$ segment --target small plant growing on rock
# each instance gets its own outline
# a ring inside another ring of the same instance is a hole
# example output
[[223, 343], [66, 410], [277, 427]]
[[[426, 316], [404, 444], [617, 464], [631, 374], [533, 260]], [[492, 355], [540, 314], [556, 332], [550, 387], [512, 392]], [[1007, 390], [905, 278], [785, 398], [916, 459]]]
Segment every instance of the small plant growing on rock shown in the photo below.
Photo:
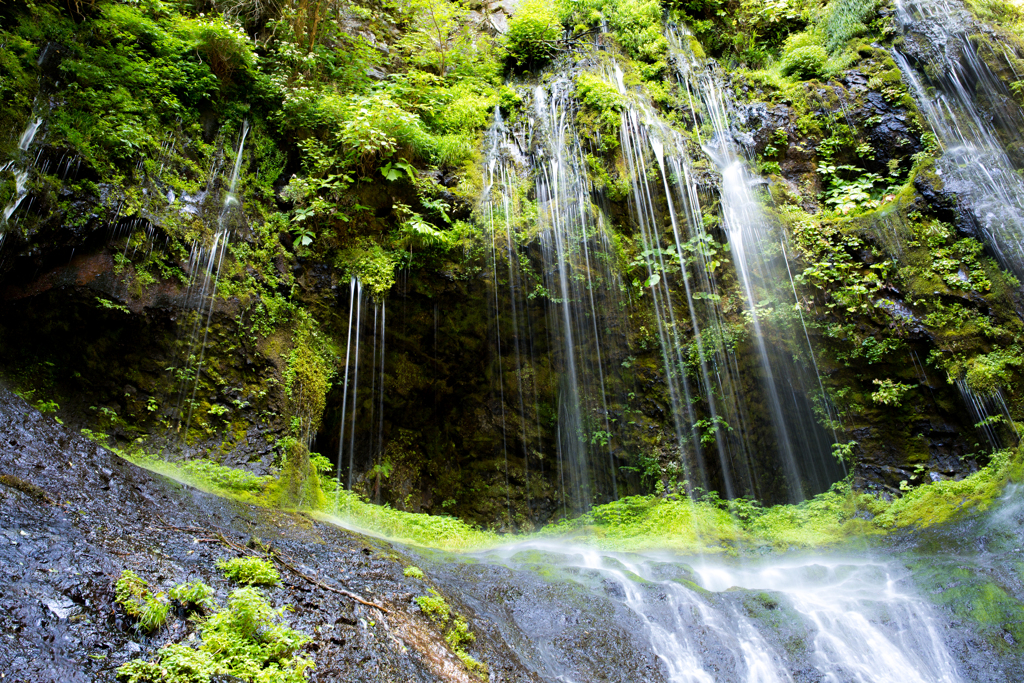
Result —
[[468, 623], [463, 616], [453, 612], [443, 597], [433, 589], [429, 589], [429, 595], [419, 596], [415, 600], [423, 612], [435, 625], [439, 627], [444, 635], [445, 641], [470, 672], [485, 677], [487, 672], [487, 665], [473, 658], [464, 648], [475, 641], [475, 635], [469, 629]]
[[124, 570], [117, 582], [115, 588], [115, 602], [122, 607], [127, 615], [135, 620], [137, 628], [141, 631], [147, 633], [155, 631], [162, 627], [166, 622], [170, 605], [165, 601], [162, 593], [154, 596], [149, 589], [148, 583], [131, 570]]
[[221, 560], [216, 563], [217, 568], [221, 570], [227, 578], [245, 584], [253, 584], [276, 585], [280, 580], [280, 574], [269, 561], [255, 557], [241, 557], [227, 560]]
[[192, 611], [212, 608], [213, 604], [212, 596], [214, 592], [212, 588], [202, 582], [196, 581], [174, 586], [169, 592], [169, 597], [177, 602], [186, 609]]
[[248, 681], [262, 681], [268, 683], [300, 683], [306, 680], [305, 672], [313, 667], [313, 661], [296, 654], [311, 638], [279, 621], [284, 610], [276, 610], [268, 604], [262, 593], [256, 587], [239, 588], [230, 595], [227, 608], [217, 612], [201, 623], [200, 630], [201, 641], [197, 649], [181, 643], [168, 644], [159, 650], [154, 661], [134, 660], [122, 665], [117, 672], [118, 679], [126, 683], [204, 683], [217, 675]]
[[883, 380], [874, 379], [873, 383], [879, 386], [878, 391], [872, 393], [871, 398], [877, 404], [883, 404], [887, 406], [899, 407], [904, 394], [914, 387], [912, 385], [895, 382], [888, 378]]
[[411, 566], [406, 568], [403, 572], [405, 576], [420, 579], [424, 579], [424, 574], [422, 570], [415, 566]]

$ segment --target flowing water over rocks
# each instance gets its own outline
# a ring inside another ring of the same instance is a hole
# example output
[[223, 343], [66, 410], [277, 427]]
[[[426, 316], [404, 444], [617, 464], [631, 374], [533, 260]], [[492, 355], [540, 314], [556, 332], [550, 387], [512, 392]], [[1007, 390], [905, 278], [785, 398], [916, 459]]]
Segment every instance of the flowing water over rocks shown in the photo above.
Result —
[[[986, 32], [959, 2], [944, 0], [902, 0], [896, 3], [897, 17], [906, 37], [904, 50], [914, 57], [916, 65], [899, 51], [894, 55], [943, 151], [940, 164], [946, 188], [959, 196], [979, 235], [985, 239], [1004, 265], [1020, 277], [1024, 274], [1024, 183], [1019, 172], [1024, 161], [1019, 152], [1024, 148], [1024, 112], [1014, 101], [1007, 87], [980, 56], [978, 47]], [[1015, 149], [1016, 161], [1011, 155]]]
[[[318, 663], [310, 681], [471, 680], [412, 600], [433, 585], [465, 616], [478, 637], [471, 653], [488, 664], [493, 681], [897, 682], [1017, 681], [1024, 672], [1018, 640], [1024, 637], [1023, 585], [1016, 569], [1024, 542], [1024, 505], [1018, 487], [1011, 487], [993, 512], [933, 531], [905, 534], [887, 542], [828, 553], [740, 559], [603, 552], [552, 541], [520, 543], [481, 553], [458, 555], [394, 545], [363, 537], [302, 516], [225, 501], [139, 469], [44, 417], [5, 389], [0, 389], [0, 503], [3, 507], [0, 663], [12, 680], [53, 681], [113, 680], [113, 670], [127, 659], [151, 655], [161, 644], [186, 637], [183, 621], [149, 639], [136, 633], [113, 603], [113, 582], [122, 570], [130, 567], [161, 588], [196, 578], [211, 584], [223, 600], [230, 586], [213, 568], [214, 559], [237, 554], [217, 540], [222, 536], [240, 547], [259, 537], [320, 585], [285, 571], [282, 586], [268, 591], [274, 605], [295, 604], [287, 620], [317, 638], [309, 653]], [[389, 609], [386, 615], [321, 586], [356, 593]], [[426, 579], [402, 576], [403, 567], [411, 562], [423, 568]]]

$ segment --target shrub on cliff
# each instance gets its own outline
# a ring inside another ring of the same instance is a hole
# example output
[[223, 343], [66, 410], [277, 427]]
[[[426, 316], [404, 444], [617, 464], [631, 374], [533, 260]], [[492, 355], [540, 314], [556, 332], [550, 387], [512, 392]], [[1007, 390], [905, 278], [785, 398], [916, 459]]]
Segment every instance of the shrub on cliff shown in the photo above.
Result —
[[544, 62], [552, 56], [556, 50], [556, 42], [561, 32], [561, 23], [551, 3], [547, 3], [542, 0], [524, 0], [509, 22], [509, 28], [506, 37], [506, 48], [510, 57], [519, 66]]

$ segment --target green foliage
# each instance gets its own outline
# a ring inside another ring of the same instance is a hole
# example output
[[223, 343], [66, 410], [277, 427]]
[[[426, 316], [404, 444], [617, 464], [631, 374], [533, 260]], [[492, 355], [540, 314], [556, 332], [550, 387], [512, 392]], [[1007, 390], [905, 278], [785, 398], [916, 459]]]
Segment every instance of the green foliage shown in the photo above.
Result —
[[411, 513], [367, 502], [351, 491], [336, 489], [334, 480], [324, 479], [322, 483], [331, 505], [323, 510], [328, 521], [333, 517], [341, 518], [347, 527], [361, 529], [402, 543], [451, 550], [465, 550], [495, 546], [508, 538], [476, 528], [455, 517]]
[[621, 112], [625, 104], [624, 99], [615, 86], [588, 72], [580, 72], [576, 77], [577, 90], [582, 106], [578, 116], [582, 125], [592, 125], [600, 132], [602, 144], [605, 149], [614, 148], [618, 143], [618, 130], [621, 124]]
[[217, 568], [221, 570], [227, 578], [245, 584], [256, 584], [277, 585], [280, 580], [280, 574], [269, 561], [256, 557], [247, 556], [233, 558], [226, 560], [219, 560], [216, 564]]
[[1009, 387], [1013, 385], [1014, 381], [1015, 368], [1020, 368], [1024, 363], [1024, 357], [1019, 346], [1015, 345], [1007, 349], [996, 348], [987, 354], [979, 354], [967, 361], [964, 376], [968, 385], [976, 394], [984, 396], [995, 394], [1001, 387]]
[[561, 33], [561, 23], [551, 4], [542, 0], [523, 0], [510, 20], [506, 38], [506, 49], [510, 57], [519, 66], [540, 64], [550, 58], [557, 50], [557, 41]]
[[183, 584], [178, 584], [171, 588], [168, 594], [170, 599], [176, 601], [186, 608], [191, 610], [212, 608], [214, 604], [213, 597], [214, 590], [207, 585], [199, 581], [196, 581]]
[[860, 168], [850, 165], [843, 165], [835, 166], [827, 163], [818, 165], [818, 172], [828, 179], [829, 187], [825, 194], [825, 203], [833, 206], [841, 214], [848, 214], [860, 208], [875, 208], [880, 203], [872, 198], [872, 192], [875, 185], [883, 180], [878, 174], [867, 172]]
[[340, 253], [335, 266], [341, 270], [345, 278], [357, 277], [365, 288], [366, 286], [376, 300], [380, 300], [388, 293], [395, 282], [395, 271], [402, 259], [398, 253], [387, 250], [372, 241], [363, 239], [358, 241], [350, 248]]
[[794, 236], [801, 254], [809, 264], [797, 277], [797, 281], [810, 284], [824, 293], [827, 298], [826, 308], [851, 313], [866, 313], [872, 310], [890, 267], [889, 262], [882, 262], [866, 267], [850, 253], [864, 248], [864, 242], [852, 232], [846, 231], [834, 223], [826, 221], [807, 221], [794, 226]]
[[880, 388], [871, 394], [872, 401], [878, 404], [895, 407], [899, 407], [903, 397], [907, 391], [913, 388], [913, 385], [894, 382], [889, 377], [883, 380], [875, 379], [872, 382]]
[[216, 76], [223, 81], [229, 81], [236, 71], [253, 68], [256, 59], [251, 42], [240, 26], [230, 24], [219, 18], [202, 16], [194, 18], [182, 17], [178, 19], [176, 29], [181, 38], [197, 52], [205, 57], [205, 61]]
[[487, 668], [484, 664], [476, 660], [467, 653], [465, 648], [475, 641], [475, 635], [469, 629], [468, 623], [463, 616], [453, 613], [449, 605], [441, 595], [431, 588], [428, 595], [415, 597], [415, 601], [426, 616], [443, 631], [446, 643], [470, 671], [482, 675], [486, 675]]
[[444, 598], [433, 589], [430, 589], [429, 595], [416, 597], [415, 600], [421, 609], [431, 620], [440, 625], [446, 625], [450, 617], [450, 608]]
[[131, 570], [124, 570], [115, 585], [115, 602], [121, 606], [127, 615], [136, 621], [136, 628], [145, 633], [156, 631], [166, 623], [170, 606], [164, 599], [163, 594], [154, 595], [149, 591], [148, 583]]
[[819, 45], [810, 44], [794, 48], [786, 52], [782, 58], [780, 69], [783, 76], [793, 76], [801, 80], [809, 80], [823, 77], [826, 63], [828, 59], [828, 55], [825, 49]]
[[875, 12], [878, 0], [831, 0], [823, 10], [823, 16], [819, 21], [819, 25], [825, 37], [825, 45], [830, 53], [835, 53], [844, 47], [850, 40], [867, 32], [866, 22]]
[[857, 442], [852, 440], [846, 443], [836, 443], [832, 445], [832, 454], [839, 462], [850, 465], [854, 465], [854, 459], [855, 449]]
[[667, 42], [662, 33], [662, 9], [659, 0], [619, 0], [605, 4], [608, 20], [618, 41], [631, 57], [652, 63], [665, 58], [667, 50]]
[[1004, 450], [993, 454], [989, 464], [984, 468], [960, 481], [952, 480], [941, 481], [914, 488], [899, 499], [883, 509], [875, 521], [876, 526], [886, 529], [905, 527], [925, 527], [944, 522], [969, 509], [984, 510], [997, 498], [1009, 480], [1020, 480], [1022, 464], [1019, 452]]
[[80, 39], [70, 44], [71, 54], [59, 64], [65, 83], [63, 105], [52, 112], [49, 123], [53, 143], [60, 142], [78, 150], [88, 164], [106, 174], [129, 170], [140, 154], [159, 158], [163, 133], [168, 127], [195, 123], [202, 106], [220, 95], [221, 82], [207, 61], [212, 53], [225, 58], [217, 62], [226, 72], [252, 63], [252, 46], [245, 38], [219, 21], [193, 20], [162, 12], [153, 4], [135, 5], [104, 3], [97, 14], [86, 22], [90, 31], [78, 31]]
[[269, 477], [261, 477], [244, 470], [227, 467], [213, 461], [205, 459], [181, 461], [178, 465], [182, 473], [191, 481], [198, 483], [202, 486], [229, 491], [259, 493], [268, 483]]
[[460, 0], [414, 0], [401, 5], [408, 22], [404, 35], [398, 42], [398, 47], [413, 65], [431, 70], [443, 77], [451, 72], [462, 73], [473, 73], [479, 69], [479, 62], [488, 62], [490, 55], [490, 43], [489, 38], [474, 31], [469, 20], [469, 8]]
[[404, 569], [403, 575], [409, 577], [419, 579], [423, 579], [424, 575], [423, 571], [417, 567], [413, 566], [410, 566]]
[[306, 671], [313, 668], [313, 661], [296, 654], [311, 638], [281, 623], [284, 610], [273, 610], [259, 590], [248, 587], [235, 590], [229, 597], [227, 608], [219, 611], [200, 623], [201, 642], [194, 648], [181, 643], [172, 643], [160, 648], [154, 661], [134, 660], [122, 665], [117, 672], [118, 679], [126, 683], [207, 683], [213, 676], [218, 675], [262, 683], [301, 683], [306, 681]]

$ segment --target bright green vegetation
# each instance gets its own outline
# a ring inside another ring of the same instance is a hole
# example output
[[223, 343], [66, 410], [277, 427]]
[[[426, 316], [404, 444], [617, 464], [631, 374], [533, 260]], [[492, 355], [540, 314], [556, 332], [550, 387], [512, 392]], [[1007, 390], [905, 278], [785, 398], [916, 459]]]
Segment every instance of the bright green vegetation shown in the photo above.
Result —
[[[334, 491], [328, 495], [331, 505], [308, 511], [318, 518], [395, 541], [450, 551], [475, 551], [530, 537], [569, 539], [574, 543], [607, 549], [631, 551], [669, 549], [684, 553], [737, 553], [767, 545], [778, 549], [826, 547], [905, 528], [923, 528], [948, 521], [970, 511], [984, 511], [1000, 494], [1008, 482], [1024, 478], [1024, 462], [1020, 449], [995, 452], [985, 468], [961, 480], [945, 480], [907, 488], [902, 496], [890, 502], [872, 495], [853, 491], [848, 481], [835, 484], [831, 490], [799, 504], [764, 506], [746, 499], [723, 500], [713, 493], [706, 493], [697, 500], [663, 490], [661, 495], [631, 496], [593, 508], [589, 513], [546, 526], [534, 534], [507, 536], [481, 530], [454, 518], [401, 511], [367, 502], [348, 490], [337, 491], [338, 507], [333, 507]], [[244, 575], [279, 576], [270, 564], [258, 558], [234, 558], [232, 566], [245, 566]], [[239, 497], [235, 490], [207, 489], [222, 496]], [[404, 575], [423, 579], [421, 570], [409, 566]], [[333, 482], [325, 478], [324, 488], [333, 488]], [[243, 497], [248, 503], [261, 499]]]
[[509, 23], [506, 47], [511, 58], [519, 65], [523, 66], [541, 63], [552, 55], [557, 49], [556, 41], [561, 33], [561, 23], [557, 14], [553, 11], [552, 3], [541, 0], [523, 0]]
[[277, 585], [280, 581], [280, 574], [269, 561], [261, 558], [248, 556], [219, 560], [216, 564], [217, 568], [221, 570], [226, 577], [239, 583], [250, 584]]
[[212, 597], [214, 592], [212, 588], [205, 584], [199, 581], [195, 581], [176, 585], [167, 593], [170, 599], [176, 601], [188, 610], [201, 610], [211, 608], [214, 604]]
[[298, 655], [299, 650], [311, 640], [309, 636], [290, 628], [282, 619], [285, 609], [273, 609], [259, 589], [244, 587], [231, 592], [227, 606], [198, 621], [199, 644], [195, 647], [179, 642], [161, 647], [153, 661], [134, 660], [119, 667], [117, 677], [125, 683], [206, 683], [215, 674], [231, 676], [243, 681], [255, 683], [299, 683], [306, 680], [305, 672], [314, 666], [312, 660]]
[[1019, 481], [1024, 473], [1020, 447], [1015, 451], [1001, 451], [994, 454], [988, 466], [960, 481], [941, 481], [916, 487], [890, 504], [877, 505], [871, 500], [865, 501], [869, 509], [879, 513], [873, 524], [884, 529], [924, 527], [945, 522], [968, 510], [984, 510], [993, 503], [1008, 482]]
[[415, 566], [408, 566], [403, 572], [404, 576], [419, 579], [423, 579], [425, 575], [422, 570]]
[[481, 678], [486, 680], [487, 672], [487, 666], [470, 656], [465, 648], [475, 642], [475, 635], [469, 629], [468, 623], [464, 617], [454, 612], [444, 598], [435, 589], [430, 589], [428, 595], [419, 596], [414, 599], [424, 614], [442, 631], [446, 642], [463, 663], [469, 671]]
[[149, 589], [148, 583], [131, 570], [124, 570], [115, 585], [115, 602], [122, 607], [127, 615], [135, 620], [137, 629], [145, 633], [153, 632], [161, 628], [167, 621], [170, 606], [162, 593], [154, 595]]
[[837, 484], [828, 492], [796, 505], [780, 505], [764, 508], [741, 499], [723, 501], [712, 495], [698, 501], [652, 496], [629, 497], [601, 506], [575, 519], [548, 526], [536, 535], [543, 537], [569, 537], [574, 542], [612, 550], [641, 550], [672, 549], [684, 553], [733, 553], [766, 545], [782, 550], [793, 548], [821, 548], [902, 528], [921, 528], [945, 522], [968, 510], [983, 511], [993, 502], [1010, 480], [1018, 480], [1024, 473], [1019, 453], [1004, 451], [993, 456], [990, 466], [960, 481], [942, 481], [916, 487], [891, 503], [874, 496], [853, 492], [848, 483]]

